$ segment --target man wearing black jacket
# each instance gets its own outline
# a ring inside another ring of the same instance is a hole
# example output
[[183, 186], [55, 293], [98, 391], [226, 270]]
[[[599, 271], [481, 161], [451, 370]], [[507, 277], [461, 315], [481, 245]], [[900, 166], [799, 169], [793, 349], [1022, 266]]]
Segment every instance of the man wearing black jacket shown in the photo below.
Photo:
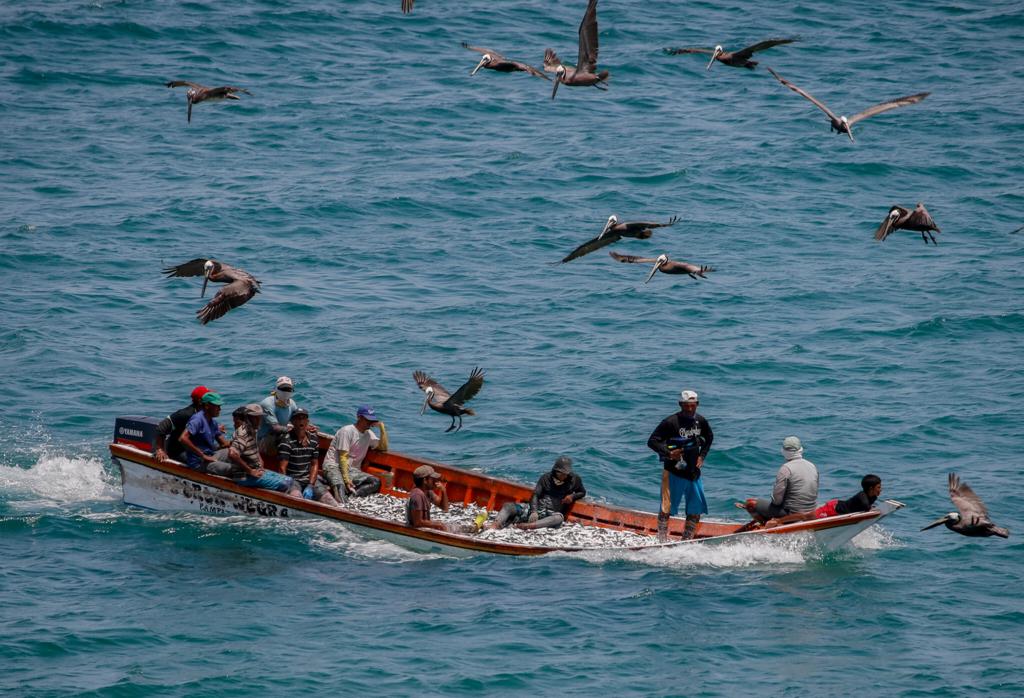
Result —
[[661, 504], [658, 519], [658, 534], [661, 541], [667, 538], [669, 517], [677, 514], [681, 498], [685, 498], [686, 521], [683, 539], [688, 540], [695, 536], [701, 515], [708, 512], [701, 476], [701, 468], [713, 441], [713, 433], [707, 420], [696, 411], [699, 403], [697, 392], [683, 389], [680, 396], [680, 411], [664, 419], [649, 437], [648, 446], [658, 454], [663, 465], [661, 492]]
[[530, 514], [527, 522], [515, 524], [517, 528], [528, 530], [543, 528], [556, 528], [561, 526], [574, 503], [586, 496], [586, 491], [579, 475], [573, 472], [571, 458], [563, 455], [556, 459], [551, 471], [542, 475], [536, 485], [530, 503]]
[[201, 400], [204, 395], [211, 391], [203, 386], [198, 386], [191, 392], [191, 404], [169, 415], [159, 422], [156, 429], [156, 446], [154, 454], [159, 462], [164, 462], [171, 459], [183, 462], [185, 460], [184, 447], [180, 443], [179, 439], [189, 420], [200, 408]]

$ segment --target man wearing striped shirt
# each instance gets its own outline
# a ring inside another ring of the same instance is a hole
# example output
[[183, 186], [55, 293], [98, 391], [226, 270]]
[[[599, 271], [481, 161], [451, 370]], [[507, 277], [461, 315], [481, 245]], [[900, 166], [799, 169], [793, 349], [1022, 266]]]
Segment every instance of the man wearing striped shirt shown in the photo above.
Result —
[[291, 416], [292, 429], [279, 445], [278, 451], [279, 469], [281, 473], [291, 477], [307, 499], [313, 499], [332, 506], [339, 506], [324, 482], [319, 476], [320, 466], [318, 450], [318, 439], [315, 433], [310, 430], [308, 412], [302, 408], [296, 408]]

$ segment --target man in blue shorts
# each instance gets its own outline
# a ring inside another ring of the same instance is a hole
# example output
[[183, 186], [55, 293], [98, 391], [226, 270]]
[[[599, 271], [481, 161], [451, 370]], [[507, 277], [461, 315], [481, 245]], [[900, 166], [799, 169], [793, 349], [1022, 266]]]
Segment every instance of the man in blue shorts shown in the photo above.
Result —
[[658, 454], [663, 465], [661, 492], [661, 503], [658, 519], [658, 535], [660, 540], [667, 540], [669, 516], [677, 515], [680, 501], [685, 498], [686, 523], [682, 539], [689, 540], [695, 536], [701, 515], [708, 512], [707, 503], [702, 484], [701, 471], [704, 461], [713, 441], [713, 433], [707, 420], [696, 411], [699, 403], [697, 392], [691, 390], [682, 390], [679, 401], [680, 411], [664, 419], [649, 437], [648, 446]]

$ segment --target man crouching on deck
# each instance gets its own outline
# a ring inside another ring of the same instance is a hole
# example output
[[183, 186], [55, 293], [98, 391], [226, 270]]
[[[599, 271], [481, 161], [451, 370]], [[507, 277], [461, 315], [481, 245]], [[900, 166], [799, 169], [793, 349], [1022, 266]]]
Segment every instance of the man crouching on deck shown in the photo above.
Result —
[[448, 531], [448, 527], [442, 522], [435, 522], [430, 519], [430, 512], [431, 502], [443, 511], [448, 511], [449, 503], [446, 487], [441, 483], [439, 474], [429, 465], [421, 465], [414, 470], [413, 475], [415, 488], [409, 492], [406, 508], [406, 524], [415, 528], [428, 528], [443, 531]]

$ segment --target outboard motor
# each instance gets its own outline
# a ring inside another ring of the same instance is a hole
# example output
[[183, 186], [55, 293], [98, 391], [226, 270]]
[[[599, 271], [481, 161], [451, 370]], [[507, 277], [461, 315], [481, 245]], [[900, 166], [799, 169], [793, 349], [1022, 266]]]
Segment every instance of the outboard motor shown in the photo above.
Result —
[[113, 442], [134, 447], [152, 454], [156, 447], [156, 428], [160, 420], [155, 418], [143, 416], [122, 416], [116, 418]]

